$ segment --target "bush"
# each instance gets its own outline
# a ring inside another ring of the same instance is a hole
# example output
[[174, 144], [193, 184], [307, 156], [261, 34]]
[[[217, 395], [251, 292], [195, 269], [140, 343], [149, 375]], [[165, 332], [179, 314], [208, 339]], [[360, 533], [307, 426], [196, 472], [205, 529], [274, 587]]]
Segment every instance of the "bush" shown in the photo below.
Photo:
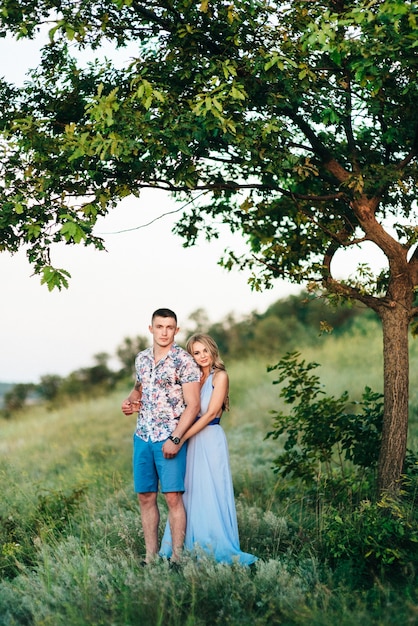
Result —
[[306, 364], [304, 360], [299, 361], [299, 352], [292, 352], [285, 355], [275, 366], [269, 367], [268, 371], [279, 371], [279, 378], [273, 384], [288, 382], [281, 390], [280, 395], [288, 405], [292, 405], [291, 413], [286, 414], [282, 411], [270, 411], [274, 416], [274, 430], [267, 433], [266, 438], [271, 437], [277, 439], [284, 435], [284, 451], [274, 461], [276, 471], [284, 475], [293, 474], [309, 483], [324, 478], [333, 479], [336, 467], [340, 475], [350, 477], [354, 469], [359, 479], [363, 479], [364, 470], [374, 470], [377, 464], [380, 445], [383, 414], [383, 396], [366, 387], [361, 402], [350, 402], [347, 391], [337, 398], [325, 395], [318, 377], [310, 372], [319, 365], [313, 362]]
[[412, 510], [408, 503], [402, 503], [386, 497], [375, 503], [365, 500], [355, 507], [342, 510], [331, 508], [323, 514], [321, 544], [325, 557], [329, 559], [332, 566], [341, 566], [341, 562], [350, 562], [358, 576], [373, 579], [377, 576], [381, 578], [390, 578], [393, 584], [398, 576], [402, 584], [408, 577], [412, 578], [418, 565], [418, 525], [412, 514]]
[[52, 491], [39, 494], [37, 500], [35, 508], [29, 512], [18, 509], [10, 511], [7, 517], [0, 516], [0, 577], [13, 578], [21, 572], [23, 565], [30, 566], [37, 562], [39, 538], [46, 534], [50, 538], [59, 538], [69, 524], [72, 517], [78, 508], [85, 493], [85, 487], [74, 488], [71, 493], [65, 494], [61, 491]]

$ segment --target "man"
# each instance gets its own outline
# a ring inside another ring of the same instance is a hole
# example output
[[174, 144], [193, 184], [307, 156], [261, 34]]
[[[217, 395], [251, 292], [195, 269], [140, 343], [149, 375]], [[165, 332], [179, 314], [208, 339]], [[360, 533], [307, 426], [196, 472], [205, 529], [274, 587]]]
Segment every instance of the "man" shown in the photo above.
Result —
[[145, 564], [150, 563], [158, 553], [158, 531], [160, 518], [157, 497], [159, 483], [168, 505], [168, 518], [172, 535], [173, 549], [172, 562], [178, 561], [183, 547], [186, 525], [186, 515], [182, 499], [186, 462], [186, 446], [179, 446], [180, 439], [194, 421], [200, 409], [200, 371], [193, 358], [173, 341], [179, 330], [175, 313], [169, 309], [158, 309], [153, 314], [149, 329], [153, 337], [153, 346], [138, 354], [135, 361], [136, 383], [128, 397], [121, 405], [125, 416], [139, 410], [134, 438], [133, 460], [134, 487], [138, 496], [146, 549]]

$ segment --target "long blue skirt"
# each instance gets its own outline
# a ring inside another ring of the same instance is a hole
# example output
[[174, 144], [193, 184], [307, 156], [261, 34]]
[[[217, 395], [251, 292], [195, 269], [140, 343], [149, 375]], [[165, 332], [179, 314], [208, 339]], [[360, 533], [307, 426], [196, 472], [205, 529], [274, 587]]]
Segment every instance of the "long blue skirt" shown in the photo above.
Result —
[[[198, 554], [203, 552], [222, 563], [250, 565], [257, 560], [256, 556], [241, 551], [240, 547], [236, 512], [227, 440], [223, 428], [219, 425], [209, 425], [189, 440], [187, 454], [185, 485], [186, 490], [183, 496], [187, 517], [187, 524], [184, 548], [186, 552]], [[161, 545], [160, 555], [169, 558], [172, 554], [171, 532], [167, 522]]]

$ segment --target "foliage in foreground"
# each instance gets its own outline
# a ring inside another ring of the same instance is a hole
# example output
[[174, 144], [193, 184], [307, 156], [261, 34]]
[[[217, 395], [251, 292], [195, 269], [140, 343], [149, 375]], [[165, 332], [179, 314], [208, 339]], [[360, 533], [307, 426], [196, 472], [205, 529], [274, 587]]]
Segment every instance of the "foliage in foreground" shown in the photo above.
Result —
[[[353, 516], [351, 524], [331, 512], [322, 516], [322, 542], [315, 527], [309, 528], [309, 523], [314, 523], [313, 509], [306, 508], [298, 524], [297, 513], [302, 503], [296, 494], [289, 498], [281, 514], [263, 510], [240, 499], [237, 506], [242, 546], [257, 552], [261, 558], [254, 569], [217, 564], [204, 557], [198, 560], [186, 558], [181, 572], [170, 571], [167, 561], [162, 560], [145, 569], [139, 566], [144, 546], [138, 511], [132, 498], [122, 489], [103, 501], [78, 499], [78, 510], [63, 523], [61, 504], [64, 494], [56, 493], [55, 525], [50, 511], [37, 526], [38, 534], [32, 535], [32, 565], [23, 565], [17, 544], [13, 556], [15, 571], [0, 582], [0, 625], [85, 626], [114, 624], [118, 626], [168, 624], [178, 626], [186, 624], [236, 625], [301, 624], [334, 624], [338, 615], [341, 624], [372, 623], [383, 613], [387, 621], [378, 622], [390, 624], [396, 615], [405, 623], [414, 613], [418, 599], [414, 597], [414, 570], [418, 560], [408, 553], [408, 563], [394, 571], [390, 584], [377, 568], [373, 573], [379, 583], [365, 577], [359, 566], [369, 558], [361, 541], [373, 530], [375, 538], [374, 551], [382, 546], [383, 524], [376, 521], [376, 509], [371, 508], [366, 520]], [[333, 551], [334, 562], [327, 564], [320, 553], [320, 549]], [[392, 541], [391, 552], [395, 552], [396, 533], [386, 532], [387, 539]], [[282, 486], [277, 495], [285, 501], [285, 491]], [[270, 487], [268, 479], [262, 487], [266, 493]], [[74, 501], [70, 491], [67, 500]], [[330, 525], [334, 514], [334, 528]]]
[[[237, 506], [242, 545], [256, 551], [261, 558], [254, 569], [217, 564], [206, 558], [198, 560], [186, 558], [181, 572], [172, 572], [164, 559], [145, 569], [139, 566], [144, 547], [138, 512], [133, 501], [125, 491], [119, 490], [106, 500], [85, 502], [63, 524], [44, 526], [42, 533], [32, 536], [34, 558], [30, 566], [23, 565], [17, 547], [14, 556], [15, 573], [0, 582], [0, 625], [85, 626], [114, 624], [118, 626], [169, 624], [173, 626], [215, 624], [245, 625], [292, 624], [335, 624], [336, 619], [343, 624], [362, 624], [391, 623], [395, 617], [403, 623], [413, 616], [418, 600], [414, 595], [416, 558], [408, 553], [408, 563], [395, 571], [389, 583], [378, 569], [367, 579], [359, 566], [369, 558], [361, 541], [372, 531], [378, 530], [373, 551], [382, 544], [383, 524], [376, 522], [376, 510], [372, 509], [365, 522], [360, 516], [352, 517], [352, 525], [335, 516], [334, 529], [331, 525], [331, 512], [323, 516], [322, 543], [315, 528], [308, 528], [314, 521], [313, 510], [306, 509], [298, 524], [296, 511], [302, 503], [294, 493], [281, 514], [263, 510], [240, 499]], [[334, 561], [327, 563], [320, 551], [334, 549]], [[395, 539], [401, 545], [395, 533], [386, 532], [395, 552]], [[62, 499], [62, 494], [57, 493], [57, 503]], [[279, 489], [277, 496], [284, 498]]]

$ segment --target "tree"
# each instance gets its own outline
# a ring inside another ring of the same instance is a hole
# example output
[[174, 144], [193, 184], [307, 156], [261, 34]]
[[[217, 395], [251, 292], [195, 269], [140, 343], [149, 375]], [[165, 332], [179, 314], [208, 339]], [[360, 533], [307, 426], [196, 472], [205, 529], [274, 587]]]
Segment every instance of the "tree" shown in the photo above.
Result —
[[[217, 237], [216, 222], [223, 222], [248, 238], [248, 254], [238, 259], [231, 250], [223, 259], [224, 266], [254, 267], [253, 288], [269, 288], [276, 276], [323, 289], [330, 297], [357, 300], [374, 310], [382, 321], [384, 362], [384, 422], [379, 467], [379, 489], [397, 491], [404, 461], [408, 426], [408, 330], [417, 312], [414, 300], [418, 277], [416, 204], [418, 130], [417, 111], [417, 4], [408, 0], [300, 0], [289, 2], [274, 0], [100, 0], [94, 1], [4, 0], [0, 20], [0, 33], [32, 38], [42, 24], [49, 23], [50, 42], [44, 47], [42, 62], [22, 89], [2, 83], [0, 89], [2, 110], [1, 245], [11, 251], [27, 245], [29, 258], [50, 288], [67, 284], [68, 273], [51, 265], [50, 248], [57, 242], [103, 245], [92, 229], [98, 216], [107, 212], [119, 199], [147, 187], [163, 188], [190, 202], [176, 230], [192, 246], [201, 232]], [[386, 256], [388, 268], [375, 277], [365, 261], [351, 280], [342, 281], [333, 276], [333, 260], [339, 250], [355, 247], [365, 241], [374, 243]], [[136, 45], [135, 57], [127, 68], [117, 69], [105, 60], [82, 67], [69, 53], [69, 46], [98, 49], [105, 40], [116, 46]]]
[[133, 376], [133, 365], [137, 354], [149, 346], [149, 341], [146, 337], [138, 335], [134, 338], [125, 337], [122, 344], [117, 347], [116, 354], [123, 368], [119, 372], [121, 376]]
[[43, 399], [50, 402], [54, 401], [59, 395], [61, 387], [63, 383], [63, 379], [61, 376], [53, 374], [49, 374], [41, 376], [40, 381], [36, 388], [38, 395]]
[[4, 407], [3, 412], [6, 417], [11, 417], [12, 413], [19, 411], [23, 409], [31, 393], [33, 393], [36, 387], [33, 383], [19, 383], [15, 385], [8, 391], [4, 395]]

